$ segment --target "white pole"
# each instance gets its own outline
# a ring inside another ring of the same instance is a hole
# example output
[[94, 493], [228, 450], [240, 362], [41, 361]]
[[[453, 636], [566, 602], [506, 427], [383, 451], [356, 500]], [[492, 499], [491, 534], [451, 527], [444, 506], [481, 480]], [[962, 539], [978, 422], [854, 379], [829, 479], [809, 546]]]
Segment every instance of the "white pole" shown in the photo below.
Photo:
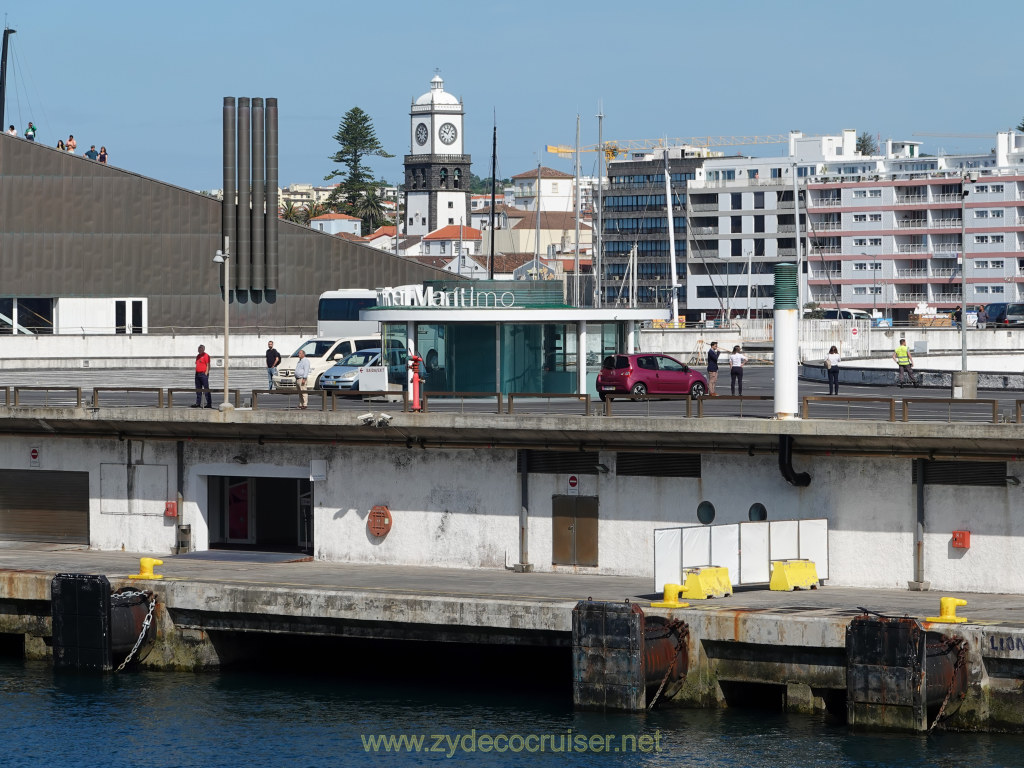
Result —
[[580, 117], [577, 113], [576, 139], [575, 162], [575, 231], [574, 268], [574, 304], [578, 307], [582, 306], [580, 291], [581, 284], [580, 277], [580, 259], [579, 254], [580, 232], [580, 216], [581, 212], [580, 199]]
[[671, 183], [669, 167], [669, 156], [667, 137], [666, 142], [664, 159], [665, 163], [664, 172], [666, 195], [666, 208], [668, 223], [668, 229], [670, 260], [670, 272], [672, 297], [670, 322], [673, 328], [678, 320], [678, 282], [676, 264], [676, 258]]
[[751, 306], [752, 302], [751, 291], [752, 265], [752, 250], [748, 250], [748, 267], [747, 272], [748, 276], [747, 285], [747, 320], [751, 320]]
[[225, 411], [234, 409], [229, 400], [229, 306], [230, 264], [229, 237], [225, 235], [224, 242], [224, 323], [224, 400], [219, 410]]

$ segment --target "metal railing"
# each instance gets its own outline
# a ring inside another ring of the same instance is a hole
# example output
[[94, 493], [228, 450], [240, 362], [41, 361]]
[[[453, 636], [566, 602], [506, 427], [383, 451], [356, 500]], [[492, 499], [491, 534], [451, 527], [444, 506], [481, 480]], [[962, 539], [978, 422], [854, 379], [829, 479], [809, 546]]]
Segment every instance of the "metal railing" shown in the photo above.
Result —
[[94, 387], [93, 392], [92, 403], [93, 407], [101, 407], [100, 398], [101, 393], [121, 393], [125, 396], [123, 406], [128, 407], [132, 404], [128, 402], [130, 393], [146, 393], [151, 394], [155, 393], [157, 397], [157, 408], [164, 408], [164, 392], [162, 388], [144, 387]]
[[44, 392], [44, 406], [49, 406], [50, 394], [58, 392], [63, 393], [73, 392], [76, 405], [79, 409], [82, 405], [82, 389], [79, 387], [56, 387], [34, 386], [13, 386], [13, 404], [16, 408], [21, 405], [20, 400], [21, 393], [26, 392]]
[[582, 394], [568, 393], [509, 393], [507, 413], [512, 415], [516, 400], [538, 399], [545, 400], [550, 406], [551, 400], [575, 400], [583, 402], [584, 415], [590, 416], [590, 407], [591, 397], [589, 393]]
[[[852, 397], [830, 396], [804, 396], [802, 400], [802, 407], [801, 411], [803, 419], [809, 419], [811, 404], [816, 403], [839, 404], [844, 403], [846, 407], [846, 420], [852, 420], [852, 408], [854, 404], [869, 403], [882, 403], [888, 405], [889, 416], [888, 421], [892, 422], [896, 420], [895, 398], [873, 397]], [[834, 414], [829, 413], [830, 417], [834, 418]]]
[[438, 391], [434, 392], [423, 392], [421, 396], [422, 411], [428, 413], [431, 399], [436, 399], [439, 405], [434, 411], [450, 411], [455, 409], [444, 408], [442, 404], [446, 404], [450, 401], [459, 401], [458, 413], [465, 413], [466, 401], [472, 399], [494, 399], [496, 403], [496, 413], [500, 415], [503, 411], [503, 397], [501, 392], [469, 392]]
[[[223, 402], [223, 388], [219, 389], [209, 388], [200, 389], [194, 388], [169, 388], [166, 390], [167, 394], [167, 407], [170, 408], [174, 407], [174, 394], [187, 394], [194, 397], [198, 396], [200, 401], [208, 394], [212, 397], [219, 393], [221, 397], [220, 401]], [[240, 390], [236, 389], [228, 389], [229, 398], [233, 395], [234, 402], [233, 403], [236, 408], [240, 406]]]
[[[995, 399], [964, 399], [942, 398], [907, 398], [902, 400], [902, 422], [909, 422], [911, 405], [936, 404], [947, 404], [947, 423], [953, 423], [953, 405], [980, 405], [991, 408], [991, 423], [999, 423], [999, 401]], [[1018, 402], [1018, 415], [1019, 411], [1019, 400]]]

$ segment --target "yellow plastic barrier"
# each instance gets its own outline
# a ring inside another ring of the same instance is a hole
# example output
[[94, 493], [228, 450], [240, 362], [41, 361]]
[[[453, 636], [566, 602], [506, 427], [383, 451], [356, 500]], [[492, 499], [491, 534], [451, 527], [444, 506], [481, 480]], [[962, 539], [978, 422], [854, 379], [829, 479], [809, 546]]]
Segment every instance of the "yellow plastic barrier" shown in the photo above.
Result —
[[927, 617], [925, 621], [936, 623], [966, 623], [968, 619], [956, 616], [956, 611], [958, 606], [967, 606], [967, 601], [960, 598], [946, 596], [940, 598], [940, 617]]
[[701, 600], [716, 597], [722, 597], [732, 594], [732, 586], [727, 567], [712, 567], [707, 567], [684, 569], [685, 577], [684, 590], [682, 596], [687, 599]]
[[160, 579], [165, 578], [160, 574], [155, 574], [153, 571], [154, 566], [163, 565], [163, 561], [155, 558], [147, 557], [142, 557], [140, 560], [140, 573], [127, 576], [131, 579]]
[[777, 560], [772, 562], [772, 570], [769, 587], [771, 591], [791, 591], [795, 589], [817, 589], [818, 583], [815, 562], [807, 560]]

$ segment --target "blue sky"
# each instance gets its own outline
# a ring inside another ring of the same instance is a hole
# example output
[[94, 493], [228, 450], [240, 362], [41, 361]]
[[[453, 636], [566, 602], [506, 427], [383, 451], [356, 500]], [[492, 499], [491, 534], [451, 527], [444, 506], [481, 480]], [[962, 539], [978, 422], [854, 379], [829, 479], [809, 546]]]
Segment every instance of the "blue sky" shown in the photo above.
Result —
[[[435, 67], [466, 107], [466, 144], [477, 176], [489, 176], [492, 118], [498, 120], [498, 176], [508, 177], [543, 164], [571, 172], [572, 161], [544, 153], [545, 144], [574, 143], [576, 113], [582, 115], [582, 144], [597, 143], [597, 107], [603, 103], [605, 140], [711, 135], [768, 135], [798, 129], [810, 134], [836, 133], [845, 127], [905, 140], [914, 133], [981, 134], [993, 138], [923, 137], [926, 152], [990, 150], [996, 131], [1014, 127], [1024, 118], [1015, 30], [1024, 16], [1019, 0], [833, 3], [790, 0], [714, 2], [485, 2], [282, 2], [217, 0], [202, 2], [12, 3], [0, 8], [14, 29], [4, 124], [39, 124], [38, 140], [51, 144], [74, 133], [82, 153], [91, 144], [107, 146], [113, 164], [190, 189], [221, 187], [221, 108], [223, 96], [276, 96], [280, 103], [280, 183], [319, 182], [332, 168], [333, 136], [345, 111], [358, 105], [372, 117], [378, 136], [395, 158], [371, 162], [376, 174], [394, 182], [401, 176], [401, 156], [409, 151], [409, 103], [428, 89]], [[756, 156], [780, 154], [782, 145], [743, 148]], [[593, 153], [582, 160], [584, 174], [597, 172]]]

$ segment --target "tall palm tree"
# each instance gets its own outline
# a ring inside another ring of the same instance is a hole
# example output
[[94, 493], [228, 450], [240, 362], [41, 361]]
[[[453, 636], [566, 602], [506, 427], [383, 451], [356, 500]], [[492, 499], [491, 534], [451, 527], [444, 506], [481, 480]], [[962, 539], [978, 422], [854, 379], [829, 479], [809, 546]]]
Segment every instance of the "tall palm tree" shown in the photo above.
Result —
[[316, 202], [309, 202], [302, 210], [302, 220], [308, 227], [311, 220], [326, 213], [327, 211], [323, 204]]
[[378, 225], [388, 220], [388, 214], [376, 189], [372, 189], [355, 199], [353, 206], [353, 213], [363, 220], [364, 232], [371, 232], [376, 229]]
[[303, 220], [303, 212], [294, 202], [288, 201], [282, 208], [280, 214], [281, 219], [295, 223], [301, 223]]

